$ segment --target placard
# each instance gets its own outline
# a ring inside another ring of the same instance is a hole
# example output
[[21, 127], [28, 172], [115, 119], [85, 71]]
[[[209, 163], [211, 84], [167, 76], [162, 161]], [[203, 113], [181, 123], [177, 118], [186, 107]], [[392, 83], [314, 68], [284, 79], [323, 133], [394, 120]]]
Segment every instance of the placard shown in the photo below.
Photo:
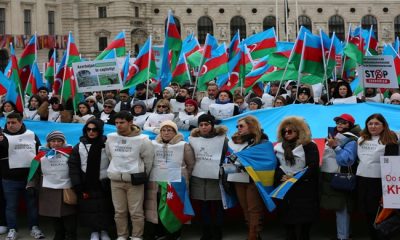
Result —
[[383, 156], [380, 158], [381, 168], [382, 189], [383, 193], [383, 202], [384, 208], [400, 209], [400, 156]]
[[77, 82], [78, 88], [78, 92], [87, 92], [100, 91], [122, 89], [122, 85], [121, 81], [120, 70], [117, 66], [117, 63], [115, 59], [109, 59], [111, 60], [89, 61], [81, 62], [72, 64], [73, 69], [75, 78]]
[[396, 72], [394, 66], [393, 56], [386, 56], [380, 55], [378, 56], [365, 56], [363, 61], [363, 65], [359, 67], [360, 79], [363, 83], [364, 88], [399, 88]]

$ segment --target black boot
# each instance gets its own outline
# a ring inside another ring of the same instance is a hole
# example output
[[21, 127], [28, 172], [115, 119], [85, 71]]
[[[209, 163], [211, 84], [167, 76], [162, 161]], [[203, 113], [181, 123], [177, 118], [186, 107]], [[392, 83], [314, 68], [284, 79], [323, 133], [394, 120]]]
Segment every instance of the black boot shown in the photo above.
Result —
[[202, 235], [200, 239], [201, 240], [208, 240], [212, 239], [213, 235], [212, 229], [211, 225], [203, 225]]
[[212, 229], [212, 240], [222, 240], [222, 226], [218, 225], [214, 225]]

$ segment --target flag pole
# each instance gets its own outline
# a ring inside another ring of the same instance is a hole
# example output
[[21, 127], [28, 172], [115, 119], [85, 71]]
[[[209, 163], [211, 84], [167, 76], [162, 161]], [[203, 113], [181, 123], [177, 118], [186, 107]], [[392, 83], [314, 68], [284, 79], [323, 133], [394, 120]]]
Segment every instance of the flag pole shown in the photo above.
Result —
[[288, 4], [287, 0], [284, 0], [284, 11], [285, 15], [284, 13], [285, 21], [285, 27], [286, 37], [286, 41], [290, 41], [287, 39], [289, 39], [288, 26]]
[[276, 21], [275, 21], [277, 32], [278, 32], [277, 36], [277, 40], [279, 40], [279, 23], [278, 8], [278, 0], [276, 0], [275, 3]]
[[305, 34], [302, 50], [302, 54], [300, 60], [299, 68], [298, 72], [297, 87], [296, 98], [294, 102], [292, 104], [296, 103], [295, 102], [298, 98], [298, 91], [302, 75], [301, 72], [303, 67], [304, 57], [305, 48], [304, 46], [306, 45], [307, 37], [308, 33], [305, 33]]
[[[26, 97], [22, 95], [22, 93], [21, 84], [16, 84], [18, 85], [18, 89], [21, 100], [22, 108], [24, 117], [25, 116], [26, 116], [25, 112], [24, 97]], [[11, 48], [12, 46], [14, 50], [14, 48], [12, 42], [8, 43], [10, 44], [10, 50]], [[16, 59], [15, 53], [14, 51], [14, 56]], [[18, 68], [18, 62], [17, 64], [17, 70]], [[11, 67], [11, 73], [12, 71], [12, 65]], [[16, 102], [17, 104], [17, 99]]]
[[296, 25], [297, 29], [299, 29], [299, 25], [298, 10], [298, 0], [295, 1], [296, 7]]
[[196, 75], [194, 87], [192, 98], [194, 99], [195, 95], [198, 82], [198, 80], [201, 70], [203, 66], [204, 54], [206, 49], [205, 48], [208, 41], [207, 41], [209, 36], [208, 32], [207, 34], [204, 46], [203, 47], [203, 53], [201, 57], [200, 62], [199, 68]]
[[67, 50], [66, 55], [67, 53], [66, 59], [64, 73], [63, 71], [62, 85], [61, 92], [60, 103], [62, 103], [63, 98], [63, 94], [65, 82], [66, 70], [67, 67], [68, 69], [69, 54], [71, 42], [71, 36], [72, 32], [71, 31], [69, 32], [68, 41]]
[[[351, 23], [349, 23], [349, 25], [348, 34], [346, 39], [346, 43], [345, 47], [347, 46], [351, 32]], [[342, 64], [342, 69], [341, 76], [343, 79], [344, 70], [346, 61], [346, 57], [344, 57]]]
[[147, 104], [149, 95], [149, 84], [150, 72], [150, 68], [152, 52], [152, 38], [150, 34], [149, 39], [149, 56], [148, 61], [147, 76], [146, 93], [146, 107], [148, 108]]

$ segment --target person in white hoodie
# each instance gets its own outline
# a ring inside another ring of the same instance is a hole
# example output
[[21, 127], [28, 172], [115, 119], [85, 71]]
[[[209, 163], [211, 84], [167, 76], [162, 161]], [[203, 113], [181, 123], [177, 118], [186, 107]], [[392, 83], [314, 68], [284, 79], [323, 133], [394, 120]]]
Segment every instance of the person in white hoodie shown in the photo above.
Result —
[[111, 180], [111, 190], [113, 203], [115, 211], [114, 219], [116, 224], [118, 240], [127, 240], [129, 235], [128, 220], [128, 212], [132, 223], [132, 232], [130, 240], [141, 240], [144, 232], [144, 224], [145, 220], [143, 207], [144, 199], [144, 183], [146, 182], [152, 167], [154, 155], [154, 148], [147, 135], [141, 134], [141, 130], [138, 126], [133, 124], [133, 117], [131, 113], [126, 111], [121, 111], [115, 115], [115, 124], [117, 132], [108, 134], [105, 148], [110, 164], [107, 171], [108, 176]]
[[358, 141], [357, 156], [358, 154], [359, 164], [357, 170], [358, 203], [359, 209], [365, 213], [367, 217], [367, 223], [369, 231], [369, 235], [371, 240], [382, 239], [382, 237], [378, 231], [374, 227], [375, 218], [382, 196], [381, 169], [380, 160], [380, 156], [399, 155], [399, 147], [396, 134], [390, 130], [387, 122], [383, 115], [377, 113], [371, 115], [366, 119], [365, 128], [361, 133]]

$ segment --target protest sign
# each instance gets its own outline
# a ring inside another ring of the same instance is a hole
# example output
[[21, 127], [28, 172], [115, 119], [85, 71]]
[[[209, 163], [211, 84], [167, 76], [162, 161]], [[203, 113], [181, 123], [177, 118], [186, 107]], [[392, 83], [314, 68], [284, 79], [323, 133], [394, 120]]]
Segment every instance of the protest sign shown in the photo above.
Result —
[[383, 204], [384, 208], [400, 209], [400, 156], [383, 156], [380, 158], [381, 166], [381, 176], [382, 182], [383, 200]]
[[359, 67], [360, 79], [362, 81], [365, 88], [398, 88], [397, 75], [394, 67], [393, 56], [384, 56], [380, 55], [378, 56], [365, 56], [363, 61], [363, 65]]
[[78, 92], [83, 92], [102, 91], [109, 90], [122, 89], [121, 77], [119, 68], [117, 67], [117, 63], [115, 59], [109, 59], [111, 60], [89, 61], [83, 62], [73, 63], [73, 68], [76, 81], [77, 79], [78, 88]]

